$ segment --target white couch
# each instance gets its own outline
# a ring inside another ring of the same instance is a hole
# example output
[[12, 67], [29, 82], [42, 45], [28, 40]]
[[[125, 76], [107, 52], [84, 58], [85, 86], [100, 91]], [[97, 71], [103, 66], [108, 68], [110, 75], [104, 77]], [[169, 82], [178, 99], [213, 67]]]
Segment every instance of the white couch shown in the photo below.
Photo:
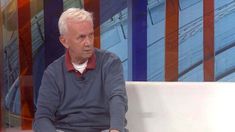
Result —
[[167, 82], [127, 82], [126, 85], [127, 86], [128, 102], [129, 108], [127, 114], [128, 125], [127, 127], [130, 132], [235, 132], [235, 83], [219, 83], [215, 82], [211, 83], [189, 83], [175, 82], [171, 83]]

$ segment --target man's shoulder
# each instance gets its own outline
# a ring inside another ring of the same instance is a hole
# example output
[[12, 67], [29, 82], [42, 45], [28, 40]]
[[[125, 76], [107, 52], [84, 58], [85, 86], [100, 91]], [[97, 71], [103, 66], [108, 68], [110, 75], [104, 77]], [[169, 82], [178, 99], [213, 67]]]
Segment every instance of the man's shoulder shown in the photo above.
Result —
[[66, 55], [62, 55], [62, 56], [55, 60], [50, 64], [49, 64], [47, 68], [49, 71], [49, 69], [52, 70], [56, 70], [62, 68], [64, 64], [65, 56]]

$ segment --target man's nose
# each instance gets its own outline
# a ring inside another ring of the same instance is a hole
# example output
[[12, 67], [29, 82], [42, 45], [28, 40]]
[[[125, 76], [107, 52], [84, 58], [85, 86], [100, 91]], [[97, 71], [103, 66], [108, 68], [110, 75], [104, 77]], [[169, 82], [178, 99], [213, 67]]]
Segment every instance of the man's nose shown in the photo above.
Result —
[[84, 43], [86, 43], [84, 44], [88, 46], [92, 44], [93, 39], [91, 38], [87, 35], [85, 38], [84, 42], [85, 41]]

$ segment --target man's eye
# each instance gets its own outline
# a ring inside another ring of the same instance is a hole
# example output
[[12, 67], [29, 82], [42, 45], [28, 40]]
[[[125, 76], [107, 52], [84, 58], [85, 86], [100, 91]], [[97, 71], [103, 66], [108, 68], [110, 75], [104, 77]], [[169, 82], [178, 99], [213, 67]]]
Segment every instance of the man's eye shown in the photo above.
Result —
[[82, 39], [86, 38], [86, 35], [80, 35], [79, 39], [80, 38]]
[[87, 36], [83, 35], [81, 35], [77, 37], [77, 40], [82, 40]]
[[90, 33], [89, 36], [94, 36], [94, 33]]

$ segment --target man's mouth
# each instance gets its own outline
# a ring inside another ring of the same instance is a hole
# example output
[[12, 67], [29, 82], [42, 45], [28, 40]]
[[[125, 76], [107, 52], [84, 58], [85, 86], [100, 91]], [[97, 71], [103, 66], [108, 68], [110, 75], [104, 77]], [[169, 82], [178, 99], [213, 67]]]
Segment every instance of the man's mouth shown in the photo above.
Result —
[[83, 51], [87, 52], [90, 52], [92, 50], [90, 49], [87, 49]]
[[92, 53], [92, 49], [87, 49], [83, 51], [86, 53], [90, 53], [88, 54]]

